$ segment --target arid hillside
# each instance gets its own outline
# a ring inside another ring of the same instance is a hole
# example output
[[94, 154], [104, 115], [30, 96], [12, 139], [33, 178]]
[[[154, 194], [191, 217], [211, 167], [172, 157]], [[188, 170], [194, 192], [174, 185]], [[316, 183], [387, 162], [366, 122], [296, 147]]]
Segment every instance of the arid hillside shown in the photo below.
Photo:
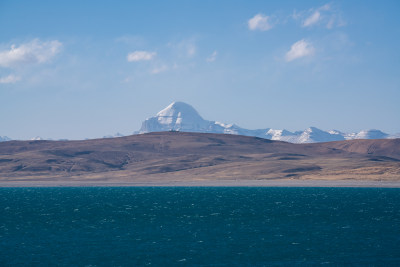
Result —
[[190, 181], [223, 180], [298, 179], [339, 180], [355, 179], [360, 180], [373, 180], [400, 181], [400, 139], [358, 140], [308, 144], [295, 144], [252, 137], [218, 134], [171, 132], [160, 132], [118, 138], [77, 141], [10, 141], [0, 143], [0, 181], [118, 181], [125, 182], [142, 181]]

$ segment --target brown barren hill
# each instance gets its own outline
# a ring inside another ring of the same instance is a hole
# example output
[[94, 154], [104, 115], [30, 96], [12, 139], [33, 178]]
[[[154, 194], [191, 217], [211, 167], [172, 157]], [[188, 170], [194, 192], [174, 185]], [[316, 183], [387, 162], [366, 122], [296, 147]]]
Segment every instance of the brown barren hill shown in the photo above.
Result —
[[347, 141], [322, 143], [323, 147], [339, 149], [345, 151], [363, 154], [367, 154], [375, 156], [379, 156], [395, 158], [400, 160], [400, 139], [376, 139], [372, 140], [351, 140]]
[[253, 137], [219, 134], [171, 132], [160, 132], [118, 138], [77, 141], [10, 141], [0, 143], [0, 182], [21, 181], [60, 181], [145, 182], [251, 180], [277, 180], [281, 179], [310, 180], [339, 180], [400, 181], [400, 139], [368, 140], [359, 140], [306, 144], [294, 144]]

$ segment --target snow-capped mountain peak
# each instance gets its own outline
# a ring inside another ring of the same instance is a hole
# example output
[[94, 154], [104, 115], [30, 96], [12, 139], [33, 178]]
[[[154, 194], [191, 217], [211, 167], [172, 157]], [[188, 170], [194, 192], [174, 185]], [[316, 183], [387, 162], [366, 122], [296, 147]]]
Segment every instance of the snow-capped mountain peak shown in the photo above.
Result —
[[184, 120], [197, 121], [202, 121], [203, 119], [193, 107], [183, 102], [173, 102], [168, 106], [164, 109], [157, 113], [158, 120], [162, 123], [167, 124], [171, 123], [172, 121], [176, 121], [180, 122]]
[[356, 133], [344, 133], [337, 130], [324, 131], [315, 127], [310, 127], [302, 131], [291, 132], [286, 130], [280, 130], [268, 128], [253, 130], [244, 129], [234, 124], [228, 124], [220, 122], [204, 120], [192, 106], [183, 102], [173, 102], [154, 116], [144, 121], [141, 128], [137, 133], [142, 133], [164, 131], [178, 131], [193, 132], [216, 133], [233, 134], [259, 137], [273, 140], [277, 140], [295, 143], [303, 143], [324, 142], [357, 139], [394, 138], [378, 130], [367, 130]]
[[343, 136], [335, 133], [330, 133], [326, 131], [321, 130], [315, 127], [309, 127], [301, 134], [299, 138], [298, 143], [308, 143], [319, 142], [336, 141], [345, 140]]
[[142, 126], [139, 132], [140, 133], [162, 131], [169, 131], [173, 130], [182, 131], [189, 131], [198, 132], [207, 131], [209, 126], [211, 122], [204, 120], [193, 107], [188, 104], [181, 102], [173, 102], [168, 106], [164, 109], [157, 113], [156, 116], [145, 120], [142, 124]]
[[363, 130], [358, 133], [355, 135], [355, 139], [383, 139], [389, 137], [389, 135], [379, 130], [373, 129], [369, 130]]

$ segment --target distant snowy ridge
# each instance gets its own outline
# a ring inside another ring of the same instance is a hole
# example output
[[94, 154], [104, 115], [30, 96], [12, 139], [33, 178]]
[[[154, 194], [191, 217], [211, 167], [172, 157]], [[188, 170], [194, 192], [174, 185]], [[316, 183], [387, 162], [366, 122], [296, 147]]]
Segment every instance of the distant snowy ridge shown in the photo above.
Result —
[[[221, 122], [205, 120], [198, 113], [191, 105], [181, 102], [174, 102], [156, 114], [156, 116], [146, 119], [142, 124], [141, 129], [133, 134], [140, 134], [152, 132], [171, 131], [229, 134], [251, 136], [273, 140], [284, 141], [294, 143], [308, 143], [337, 141], [359, 139], [389, 139], [400, 138], [400, 133], [390, 135], [379, 130], [374, 129], [368, 130], [363, 130], [357, 133], [346, 133], [336, 130], [325, 131], [314, 127], [310, 127], [302, 131], [291, 132], [287, 130], [280, 130], [268, 128], [252, 130], [242, 128], [234, 124], [226, 124]], [[124, 135], [120, 133], [103, 136], [103, 138], [108, 138], [123, 137]], [[52, 140], [54, 139], [37, 136], [29, 140], [35, 141], [44, 140]], [[15, 140], [6, 136], [0, 136], [0, 142]], [[58, 139], [65, 142], [68, 139]]]
[[220, 122], [204, 120], [194, 108], [188, 104], [181, 102], [174, 102], [156, 114], [156, 116], [147, 119], [143, 122], [139, 131], [134, 134], [138, 134], [151, 132], [170, 131], [197, 132], [210, 133], [218, 133], [242, 135], [259, 137], [274, 140], [284, 141], [294, 143], [307, 143], [337, 141], [359, 139], [373, 139], [398, 138], [400, 134], [393, 135], [391, 136], [379, 130], [364, 130], [357, 133], [344, 133], [336, 130], [326, 131], [321, 130], [315, 127], [310, 127], [303, 131], [292, 132], [285, 130], [277, 130], [269, 128], [253, 130], [244, 129], [234, 124], [225, 124]]
[[0, 136], [0, 142], [10, 141], [11, 139], [9, 137], [5, 136]]
[[104, 138], [110, 138], [123, 137], [124, 135], [118, 132], [117, 133], [113, 135], [108, 135], [102, 137]]
[[50, 140], [52, 139], [46, 139], [39, 136], [37, 136], [32, 138], [29, 140], [36, 141]]
[[387, 138], [390, 139], [400, 138], [400, 133], [398, 133], [396, 134], [391, 135]]
[[[28, 139], [13, 139], [6, 136], [0, 136], [0, 142], [10, 141], [17, 140], [21, 140], [38, 141], [55, 141], [51, 138], [45, 138], [38, 136]], [[57, 139], [57, 141], [68, 141], [68, 139]]]

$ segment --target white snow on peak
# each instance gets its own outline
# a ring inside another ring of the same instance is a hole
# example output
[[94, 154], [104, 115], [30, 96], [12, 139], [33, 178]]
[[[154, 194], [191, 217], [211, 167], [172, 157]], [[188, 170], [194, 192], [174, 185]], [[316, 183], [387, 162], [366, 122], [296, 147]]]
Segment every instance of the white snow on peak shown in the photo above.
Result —
[[345, 134], [340, 131], [336, 130], [330, 130], [326, 132], [329, 132], [327, 133], [339, 135], [341, 135]]
[[321, 142], [336, 141], [345, 140], [343, 136], [335, 133], [333, 134], [319, 129], [315, 127], [309, 127], [300, 135], [298, 141], [295, 143], [306, 143]]
[[30, 140], [34, 141], [45, 140], [47, 140], [39, 136], [37, 136], [30, 139]]
[[0, 142], [10, 141], [12, 139], [6, 136], [0, 136]]
[[396, 134], [391, 135], [387, 138], [389, 139], [393, 139], [400, 138], [400, 133], [396, 133]]
[[173, 130], [178, 131], [208, 132], [214, 123], [203, 119], [193, 107], [183, 102], [173, 102], [168, 106], [164, 109], [157, 113], [156, 116], [145, 120], [142, 124], [142, 126], [139, 132], [140, 133], [162, 131], [169, 131]]
[[168, 106], [164, 109], [157, 113], [156, 117], [181, 117], [183, 116], [187, 118], [194, 119], [202, 119], [201, 117], [195, 109], [191, 106], [190, 105], [183, 102], [173, 102]]
[[170, 130], [182, 130], [189, 129], [194, 126], [195, 128], [199, 128], [206, 127], [207, 122], [203, 119], [193, 107], [185, 103], [181, 102], [173, 102], [168, 106], [164, 109], [157, 113], [156, 118], [159, 124]]
[[278, 139], [284, 136], [288, 136], [293, 135], [293, 133], [284, 129], [283, 130], [267, 129], [269, 130], [265, 133], [268, 135], [271, 135], [272, 139], [271, 137], [272, 140]]
[[354, 138], [355, 139], [384, 139], [389, 137], [389, 135], [379, 130], [373, 129], [369, 130], [363, 130], [356, 134]]
[[214, 123], [222, 127], [227, 128], [231, 127], [234, 125], [232, 124], [227, 124], [220, 122], [217, 121]]
[[314, 127], [310, 127], [302, 131], [291, 132], [286, 130], [281, 130], [268, 128], [253, 130], [244, 129], [234, 124], [228, 124], [220, 122], [204, 120], [194, 108], [188, 104], [181, 102], [174, 102], [156, 114], [156, 116], [145, 120], [142, 124], [141, 129], [137, 133], [142, 133], [164, 131], [179, 131], [192, 132], [219, 133], [252, 136], [275, 140], [297, 143], [305, 143], [324, 142], [357, 139], [365, 138], [365, 139], [388, 138], [398, 138], [400, 135], [395, 135], [391, 136], [378, 130], [368, 130], [357, 133], [346, 133], [336, 130], [325, 131]]
[[220, 133], [241, 135], [254, 136], [261, 136], [265, 135], [265, 130], [250, 130], [244, 129], [234, 124], [227, 124], [219, 122], [204, 120], [192, 106], [182, 102], [173, 102], [164, 109], [157, 113], [155, 117], [147, 118], [142, 124], [141, 129], [137, 133], [141, 133], [165, 131], [203, 132], [206, 133]]

